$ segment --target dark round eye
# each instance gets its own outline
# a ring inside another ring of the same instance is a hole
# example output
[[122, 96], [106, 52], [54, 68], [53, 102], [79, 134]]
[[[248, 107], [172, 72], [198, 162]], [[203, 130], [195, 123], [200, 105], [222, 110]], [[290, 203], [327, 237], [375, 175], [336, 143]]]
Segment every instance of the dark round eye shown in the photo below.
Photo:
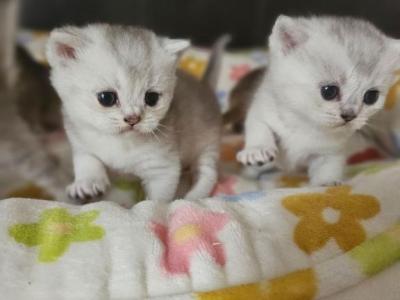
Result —
[[338, 97], [340, 90], [338, 86], [332, 85], [326, 85], [321, 88], [321, 94], [324, 100], [330, 101]]
[[118, 99], [117, 93], [112, 91], [104, 91], [97, 94], [97, 97], [100, 104], [105, 107], [110, 107], [116, 104], [116, 103]]
[[363, 102], [368, 105], [372, 105], [377, 102], [377, 101], [379, 98], [379, 91], [375, 90], [368, 90], [364, 95], [364, 97]]
[[145, 95], [145, 101], [146, 105], [151, 106], [151, 107], [156, 105], [159, 99], [160, 95], [159, 93], [152, 91], [147, 91]]

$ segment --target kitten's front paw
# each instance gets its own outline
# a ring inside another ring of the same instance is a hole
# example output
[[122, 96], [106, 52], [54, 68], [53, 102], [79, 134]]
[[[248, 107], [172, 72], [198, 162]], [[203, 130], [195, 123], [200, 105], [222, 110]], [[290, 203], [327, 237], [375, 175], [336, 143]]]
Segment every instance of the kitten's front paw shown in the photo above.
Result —
[[244, 165], [256, 165], [261, 166], [267, 163], [274, 161], [276, 156], [276, 150], [268, 148], [246, 148], [238, 153], [237, 156], [237, 160], [243, 164]]
[[67, 193], [69, 197], [73, 199], [77, 199], [83, 201], [98, 197], [105, 193], [110, 183], [109, 183], [108, 179], [89, 179], [85, 180], [78, 180], [71, 184], [67, 188]]

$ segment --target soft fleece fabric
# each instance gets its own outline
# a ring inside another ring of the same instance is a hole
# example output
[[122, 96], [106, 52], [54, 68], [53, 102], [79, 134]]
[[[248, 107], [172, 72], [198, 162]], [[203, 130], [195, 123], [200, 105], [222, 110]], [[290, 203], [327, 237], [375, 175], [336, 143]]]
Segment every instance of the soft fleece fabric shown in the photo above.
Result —
[[2, 246], [0, 253], [0, 293], [4, 299], [86, 299], [274, 299], [321, 299], [353, 286], [395, 264], [400, 257], [400, 186], [400, 163], [394, 162], [378, 168], [365, 169], [344, 186], [321, 188], [279, 189], [267, 192], [246, 193], [239, 196], [224, 196], [192, 202], [179, 200], [167, 205], [149, 201], [142, 202], [130, 209], [124, 209], [112, 203], [100, 202], [83, 206], [75, 206], [48, 201], [21, 199], [9, 199], [0, 202], [0, 238]]

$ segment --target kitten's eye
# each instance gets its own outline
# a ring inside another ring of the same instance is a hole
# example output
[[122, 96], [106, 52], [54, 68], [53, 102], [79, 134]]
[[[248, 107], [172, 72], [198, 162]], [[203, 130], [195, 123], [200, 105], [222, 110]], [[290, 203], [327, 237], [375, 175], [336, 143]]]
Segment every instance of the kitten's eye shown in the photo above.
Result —
[[321, 88], [321, 94], [324, 100], [330, 101], [338, 97], [340, 90], [338, 86], [332, 85], [326, 85]]
[[97, 97], [100, 104], [105, 107], [110, 107], [116, 104], [118, 97], [117, 93], [112, 91], [104, 91], [97, 94]]
[[372, 105], [377, 102], [377, 101], [379, 98], [379, 91], [375, 90], [368, 90], [364, 95], [364, 97], [363, 102], [368, 105]]
[[152, 91], [147, 91], [145, 95], [145, 102], [148, 106], [152, 106], [151, 107], [156, 105], [159, 99], [160, 95], [159, 93]]

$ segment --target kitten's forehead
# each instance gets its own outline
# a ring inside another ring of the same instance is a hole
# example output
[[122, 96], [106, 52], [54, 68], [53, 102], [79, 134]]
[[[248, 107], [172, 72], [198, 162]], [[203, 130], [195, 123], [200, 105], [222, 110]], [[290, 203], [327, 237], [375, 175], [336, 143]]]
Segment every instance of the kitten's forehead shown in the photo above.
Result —
[[154, 54], [157, 49], [156, 39], [155, 34], [147, 30], [139, 28], [132, 27], [112, 26], [106, 31], [104, 35], [106, 40], [109, 44], [112, 51], [115, 57], [122, 57], [126, 60], [131, 60], [132, 62], [136, 62], [149, 61]]
[[106, 25], [98, 25], [87, 30], [93, 30], [93, 35], [96, 39], [93, 38], [93, 45], [96, 51], [103, 52], [105, 57], [111, 58], [121, 66], [128, 68], [147, 69], [153, 64], [161, 60], [166, 60], [169, 58], [163, 52], [156, 36], [152, 31], [137, 27], [128, 26]]
[[339, 18], [335, 20], [332, 19], [328, 28], [328, 34], [330, 34], [337, 40], [338, 44], [343, 47], [347, 55], [354, 65], [358, 72], [369, 75], [376, 70], [387, 47], [386, 37], [377, 29], [373, 25], [366, 21], [349, 18]]
[[389, 50], [390, 46], [387, 37], [369, 22], [357, 19], [344, 17], [340, 18], [336, 17], [322, 17], [318, 18], [304, 19], [302, 21], [310, 36], [315, 41], [307, 47], [307, 49], [314, 62], [320, 59], [324, 62], [324, 67], [329, 68], [338, 67], [340, 72], [347, 73], [350, 68], [352, 75], [357, 74], [367, 78], [384, 75], [390, 67], [388, 63]]

